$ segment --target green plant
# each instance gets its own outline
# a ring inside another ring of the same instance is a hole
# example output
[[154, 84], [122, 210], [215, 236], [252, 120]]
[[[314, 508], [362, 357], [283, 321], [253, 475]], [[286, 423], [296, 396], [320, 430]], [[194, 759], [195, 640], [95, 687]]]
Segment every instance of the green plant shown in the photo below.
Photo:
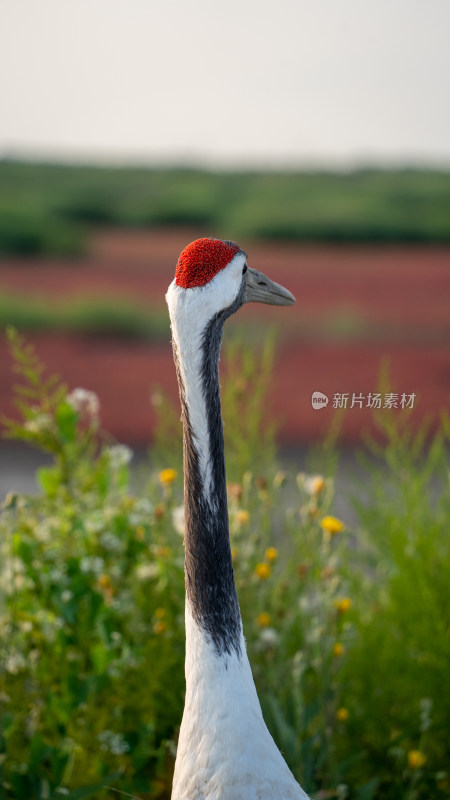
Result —
[[440, 430], [432, 440], [427, 439], [428, 428], [426, 424], [414, 435], [407, 416], [385, 414], [377, 418], [382, 444], [371, 441], [367, 445], [372, 460], [364, 459], [363, 464], [370, 477], [369, 492], [365, 501], [355, 499], [361, 527], [359, 535], [365, 543], [363, 581], [354, 586], [364, 601], [358, 609], [357, 638], [345, 670], [345, 679], [351, 692], [357, 722], [350, 732], [349, 745], [363, 742], [366, 762], [378, 774], [380, 785], [406, 798], [450, 796], [450, 788], [444, 772], [450, 756], [447, 733], [450, 714], [449, 642], [450, 614], [450, 547], [447, 533], [450, 516], [449, 419], [443, 415]]
[[[427, 443], [424, 432], [414, 437], [405, 417], [381, 416], [382, 444], [377, 444], [377, 462], [368, 459], [363, 501], [356, 499], [359, 522], [352, 530], [334, 516], [333, 472], [292, 475], [279, 469], [274, 454], [272, 431], [261, 412], [271, 364], [271, 344], [257, 357], [232, 342], [223, 411], [226, 422], [232, 554], [249, 655], [266, 719], [292, 770], [313, 798], [354, 798], [360, 800], [442, 800], [449, 797], [448, 697], [449, 547], [445, 533], [449, 518], [448, 463], [449, 422], [445, 418], [436, 439]], [[0, 521], [1, 562], [0, 571], [0, 797], [10, 800], [92, 796], [110, 800], [120, 791], [141, 798], [168, 798], [184, 689], [184, 586], [183, 582], [181, 452], [167, 441], [178, 426], [177, 414], [158, 398], [161, 419], [165, 421], [141, 492], [130, 490], [130, 449], [112, 442], [100, 429], [98, 401], [92, 393], [78, 389], [70, 392], [56, 378], [48, 378], [33, 350], [14, 331], [9, 335], [19, 383], [16, 392], [21, 422], [6, 422], [7, 433], [53, 454], [53, 463], [37, 472], [42, 493], [36, 496], [9, 495], [3, 505]], [[253, 392], [243, 391], [242, 374]], [[325, 460], [336, 467], [332, 450]]]

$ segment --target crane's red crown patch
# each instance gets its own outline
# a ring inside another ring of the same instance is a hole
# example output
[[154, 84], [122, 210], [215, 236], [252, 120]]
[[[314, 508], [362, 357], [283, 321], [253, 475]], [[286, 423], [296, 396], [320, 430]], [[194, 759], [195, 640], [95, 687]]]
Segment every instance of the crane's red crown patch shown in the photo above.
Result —
[[240, 249], [238, 245], [234, 242], [208, 238], [200, 238], [189, 244], [182, 252], [177, 263], [175, 276], [177, 285], [186, 289], [205, 285], [222, 269], [228, 264]]

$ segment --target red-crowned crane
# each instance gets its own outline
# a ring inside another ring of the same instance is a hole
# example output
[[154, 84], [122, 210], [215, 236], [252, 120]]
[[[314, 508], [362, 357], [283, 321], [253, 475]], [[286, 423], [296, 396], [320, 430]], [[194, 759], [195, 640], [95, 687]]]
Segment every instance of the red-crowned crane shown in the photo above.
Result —
[[190, 243], [179, 256], [175, 277], [166, 294], [171, 321], [173, 352], [181, 400], [184, 441], [184, 462], [186, 623], [186, 697], [178, 744], [171, 800], [308, 800], [306, 795], [295, 780], [265, 725], [246, 652], [241, 616], [235, 586], [229, 536], [223, 430], [221, 414], [218, 366], [223, 326], [226, 319], [246, 302], [253, 301], [283, 306], [294, 304], [295, 299], [291, 293], [256, 270], [247, 267], [247, 256], [235, 242], [203, 238]]

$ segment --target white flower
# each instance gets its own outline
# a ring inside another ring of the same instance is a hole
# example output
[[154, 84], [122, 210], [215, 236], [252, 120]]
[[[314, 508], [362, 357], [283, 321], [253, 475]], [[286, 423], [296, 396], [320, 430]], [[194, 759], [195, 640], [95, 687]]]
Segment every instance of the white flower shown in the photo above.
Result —
[[324, 633], [324, 627], [314, 615], [309, 618], [309, 626], [306, 635], [307, 642], [310, 644], [317, 644], [323, 639]]
[[100, 544], [107, 550], [114, 552], [120, 551], [122, 547], [122, 544], [119, 538], [113, 534], [109, 532], [105, 532], [100, 535], [99, 540]]
[[121, 444], [110, 446], [106, 451], [110, 462], [110, 465], [113, 470], [117, 470], [129, 464], [133, 456], [133, 451], [128, 446]]
[[100, 406], [98, 397], [94, 392], [86, 390], [82, 388], [76, 388], [67, 396], [66, 400], [81, 417], [87, 418], [93, 421], [98, 419], [99, 410]]
[[10, 595], [14, 591], [14, 587], [19, 588], [24, 584], [24, 580], [23, 573], [25, 568], [21, 559], [17, 557], [7, 557], [2, 565], [0, 573], [0, 588], [6, 595]]
[[184, 537], [185, 533], [185, 519], [184, 506], [181, 505], [173, 509], [172, 514], [172, 521], [175, 529], [177, 533]]
[[84, 521], [84, 526], [87, 532], [93, 534], [100, 533], [104, 528], [106, 523], [105, 518], [105, 514], [103, 510], [96, 510], [91, 513]]
[[137, 578], [142, 581], [153, 578], [159, 574], [159, 570], [158, 565], [151, 563], [143, 563], [138, 566], [135, 573]]
[[22, 654], [18, 652], [12, 652], [6, 657], [5, 661], [5, 665], [6, 671], [10, 673], [15, 675], [21, 670], [25, 668], [26, 664], [25, 660]]
[[261, 630], [259, 637], [261, 641], [266, 647], [271, 648], [276, 647], [279, 640], [279, 636], [276, 630], [272, 628], [268, 627]]
[[153, 506], [151, 502], [148, 498], [139, 498], [135, 503], [133, 507], [134, 512], [145, 516], [149, 514], [153, 511]]
[[80, 561], [80, 567], [81, 571], [85, 573], [89, 572], [98, 573], [102, 572], [104, 569], [104, 561], [102, 558], [93, 556], [83, 556]]
[[70, 601], [73, 597], [73, 592], [69, 590], [64, 590], [61, 594], [61, 598], [62, 602], [66, 603]]
[[151, 514], [153, 510], [153, 506], [151, 502], [148, 498], [139, 498], [134, 502], [132, 511], [129, 516], [129, 521], [131, 525], [136, 526], [146, 522]]
[[46, 413], [38, 413], [35, 417], [26, 421], [24, 425], [25, 429], [30, 432], [38, 434], [42, 432], [47, 431], [51, 428], [52, 423], [52, 419], [50, 415]]
[[121, 755], [128, 752], [130, 748], [128, 743], [125, 740], [121, 733], [115, 733], [110, 730], [106, 730], [98, 735], [98, 738], [101, 743], [101, 750], [110, 752], [115, 755]]
[[24, 563], [20, 557], [14, 555], [8, 562], [8, 567], [10, 568], [10, 572], [11, 578], [15, 574], [19, 573], [23, 573], [25, 571], [25, 567]]
[[318, 594], [303, 594], [299, 599], [298, 603], [300, 608], [303, 613], [309, 617], [318, 612], [320, 613], [322, 606], [322, 597]]
[[39, 523], [35, 526], [34, 533], [35, 538], [39, 541], [45, 543], [51, 541], [51, 531], [47, 520], [46, 520]]
[[41, 628], [42, 632], [48, 641], [53, 641], [55, 637], [55, 631], [64, 627], [64, 620], [60, 617], [55, 616], [53, 612], [40, 608], [36, 614], [36, 618]]

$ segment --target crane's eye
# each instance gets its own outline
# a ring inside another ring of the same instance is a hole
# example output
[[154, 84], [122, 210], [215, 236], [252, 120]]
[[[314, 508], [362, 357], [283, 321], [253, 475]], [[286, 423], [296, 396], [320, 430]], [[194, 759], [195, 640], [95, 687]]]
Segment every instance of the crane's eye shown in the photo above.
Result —
[[247, 270], [247, 264], [245, 264], [243, 268], [242, 274], [246, 274], [245, 273]]

